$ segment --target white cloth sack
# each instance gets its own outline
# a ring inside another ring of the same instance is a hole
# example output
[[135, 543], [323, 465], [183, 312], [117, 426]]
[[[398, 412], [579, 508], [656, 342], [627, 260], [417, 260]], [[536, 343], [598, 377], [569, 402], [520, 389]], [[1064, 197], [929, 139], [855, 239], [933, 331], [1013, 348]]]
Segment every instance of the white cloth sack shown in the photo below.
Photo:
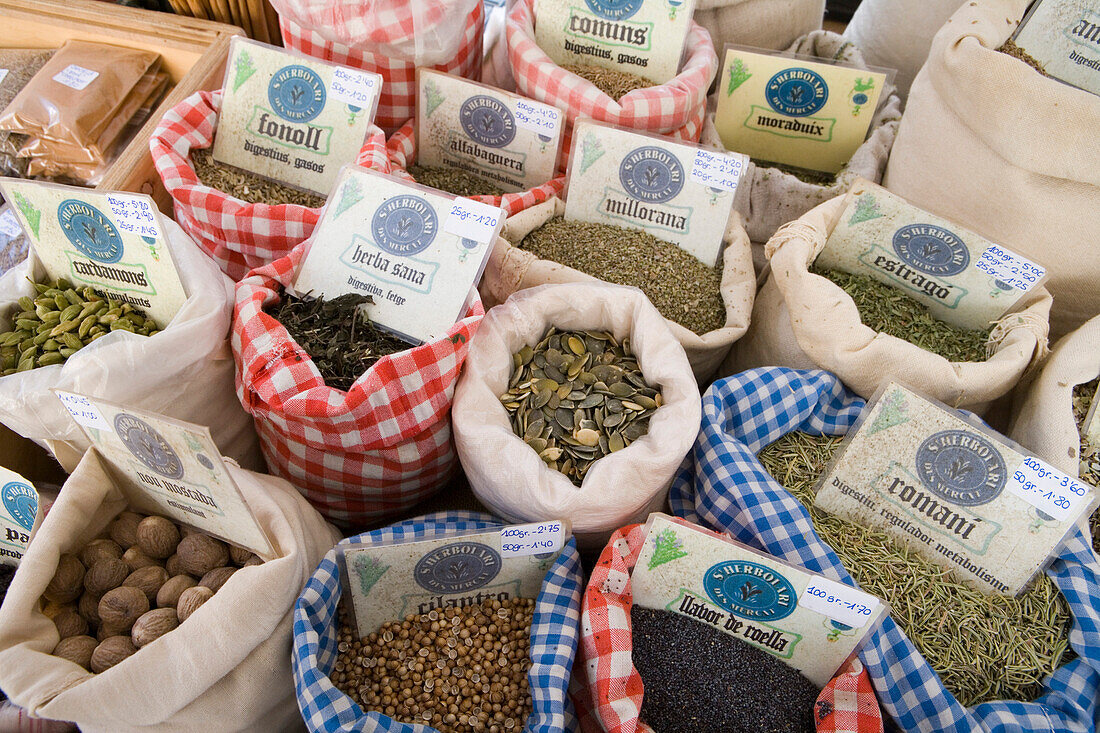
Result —
[[1040, 286], [1026, 296], [1017, 312], [1003, 318], [994, 329], [988, 342], [994, 345], [992, 355], [984, 362], [954, 362], [894, 336], [880, 333], [862, 324], [855, 302], [840, 286], [808, 271], [847, 205], [847, 196], [841, 196], [818, 206], [799, 219], [780, 228], [765, 247], [770, 266], [765, 281], [757, 295], [749, 331], [735, 345], [719, 373], [727, 376], [753, 367], [778, 366], [807, 369], [818, 368], [833, 372], [851, 389], [866, 399], [890, 379], [897, 379], [924, 394], [954, 407], [981, 412], [991, 401], [1011, 392], [1028, 368], [1046, 355], [1050, 294]]
[[[0, 423], [51, 451], [67, 472], [71, 472], [90, 443], [51, 389], [87, 395], [210, 427], [213, 438], [223, 453], [247, 468], [263, 469], [264, 465], [251, 417], [242, 409], [236, 397], [234, 383], [235, 366], [228, 342], [233, 306], [233, 283], [173, 220], [163, 220], [170, 251], [179, 271], [188, 299], [165, 330], [151, 337], [116, 330], [73, 354], [66, 362], [0, 377]], [[0, 278], [0, 333], [10, 330], [12, 308], [18, 311], [17, 298], [37, 295], [27, 278], [44, 279], [44, 271], [31, 272], [30, 258]]]
[[1100, 127], [1100, 97], [1043, 76], [1018, 59], [996, 51], [1012, 33], [1028, 5], [1028, 0], [973, 0], [963, 5], [936, 35], [927, 61], [916, 77], [885, 175], [885, 186], [918, 206], [962, 225], [1043, 265], [1052, 274], [1046, 285], [1055, 298], [1051, 319], [1053, 337], [1064, 335], [1100, 311], [1100, 262], [1095, 241], [1100, 228], [1100, 147], [1095, 140]]
[[[701, 420], [700, 395], [685, 354], [661, 316], [638, 289], [591, 282], [535, 287], [513, 295], [507, 302], [490, 310], [473, 340], [452, 409], [456, 447], [473, 492], [490, 511], [510, 522], [569, 520], [579, 543], [587, 548], [605, 543], [611, 532], [624, 524], [643, 521], [648, 514], [663, 508], [674, 473], [694, 442]], [[513, 367], [512, 354], [524, 346], [537, 344], [552, 325], [561, 330], [608, 330], [618, 339], [628, 337], [647, 382], [660, 391], [664, 402], [651, 417], [647, 434], [623, 449], [595, 462], [579, 487], [550, 467], [514, 432], [499, 396], [507, 391]]]
[[[735, 211], [730, 217], [724, 238], [722, 276], [720, 289], [726, 312], [725, 326], [700, 336], [677, 323], [665, 320], [674, 336], [684, 348], [696, 378], [701, 383], [707, 382], [727, 355], [730, 347], [748, 328], [756, 286], [748, 238]], [[603, 282], [585, 273], [549, 260], [544, 260], [515, 246], [529, 233], [553, 217], [564, 215], [564, 203], [556, 197], [508, 218], [494, 246], [478, 289], [487, 307], [503, 302], [514, 293], [523, 289], [545, 284], [576, 282]]]
[[933, 36], [962, 4], [961, 0], [862, 0], [842, 34], [861, 49], [868, 64], [896, 69], [895, 83], [902, 98], [906, 97], [918, 71], [927, 59]]
[[778, 50], [786, 47], [798, 37], [821, 28], [826, 0], [697, 0], [694, 15], [695, 20], [709, 31], [720, 56], [720, 64], [724, 58], [723, 47], [729, 43]]
[[37, 531], [0, 609], [0, 685], [12, 701], [38, 716], [76, 722], [83, 731], [206, 731], [302, 729], [290, 665], [293, 603], [319, 561], [338, 539], [338, 535], [287, 481], [229, 466], [229, 472], [276, 548], [276, 557], [261, 565], [240, 568], [215, 595], [182, 624], [98, 676], [50, 653], [59, 640], [55, 625], [40, 611], [40, 596], [52, 578], [62, 553], [74, 553], [99, 534], [128, 504], [108, 476], [97, 452], [87, 452]]
[[[893, 89], [888, 86], [869, 126], [867, 138], [836, 177], [835, 183], [828, 186], [807, 182], [776, 168], [759, 166], [750, 160], [743, 174], [733, 205], [742, 216], [751, 242], [764, 244], [780, 226], [801, 216], [812, 208], [847, 191], [858, 177], [878, 183], [882, 180], [901, 117], [901, 100]], [[823, 30], [813, 32], [797, 40], [785, 50], [826, 60], [837, 60], [867, 69], [867, 62], [858, 48], [838, 34]], [[725, 150], [714, 123], [714, 113], [710, 112], [707, 117], [700, 144], [718, 150]], [[762, 266], [762, 252], [756, 250], [754, 256]]]

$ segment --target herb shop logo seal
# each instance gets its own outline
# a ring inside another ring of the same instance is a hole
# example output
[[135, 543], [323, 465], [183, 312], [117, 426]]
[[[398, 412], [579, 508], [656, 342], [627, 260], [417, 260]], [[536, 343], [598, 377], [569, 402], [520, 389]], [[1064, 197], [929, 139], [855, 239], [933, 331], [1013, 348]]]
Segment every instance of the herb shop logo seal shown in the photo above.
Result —
[[993, 444], [981, 435], [963, 430], [947, 430], [935, 434], [923, 441], [916, 452], [916, 469], [922, 483], [934, 494], [955, 504], [963, 506], [974, 506], [988, 503], [1000, 495], [1007, 482], [1007, 471], [1003, 457]]
[[645, 0], [584, 0], [587, 6], [595, 15], [608, 20], [622, 20], [630, 18], [638, 12], [644, 4]]
[[425, 199], [410, 195], [398, 195], [384, 202], [376, 211], [372, 219], [371, 229], [376, 245], [388, 253], [398, 256], [410, 256], [423, 251], [431, 245], [438, 233], [438, 219], [434, 209]]
[[896, 254], [915, 269], [925, 274], [943, 277], [949, 277], [961, 273], [970, 264], [970, 252], [961, 239], [950, 231], [934, 225], [924, 224], [911, 224], [898, 229], [892, 239], [892, 245]]
[[747, 561], [726, 561], [715, 564], [704, 574], [704, 589], [712, 601], [729, 612], [746, 619], [764, 621], [781, 619], [791, 615], [797, 606], [797, 597], [791, 582], [767, 566]]
[[489, 147], [500, 148], [512, 142], [516, 133], [515, 118], [505, 105], [495, 98], [484, 95], [474, 95], [461, 104], [459, 118], [463, 131], [473, 140]]
[[311, 69], [300, 65], [292, 65], [281, 68], [272, 78], [268, 87], [268, 99], [274, 111], [285, 120], [298, 123], [309, 122], [318, 116], [323, 109], [326, 101], [326, 91], [325, 86], [319, 75]]
[[801, 67], [795, 67], [782, 70], [771, 77], [765, 88], [767, 101], [775, 111], [786, 116], [801, 117], [813, 114], [821, 110], [827, 102], [829, 94], [828, 86], [822, 76], [809, 69]]
[[499, 573], [502, 561], [499, 553], [487, 545], [475, 542], [456, 542], [436, 549], [424, 555], [417, 563], [414, 569], [414, 579], [424, 589], [434, 593], [455, 593], [475, 590], [491, 582]]
[[119, 232], [111, 221], [98, 209], [82, 201], [69, 199], [62, 202], [58, 209], [58, 221], [67, 239], [83, 254], [103, 264], [117, 263], [123, 255], [123, 245]]
[[628, 194], [638, 200], [650, 203], [663, 203], [672, 199], [680, 193], [684, 184], [684, 170], [679, 160], [666, 150], [652, 145], [633, 150], [625, 157], [620, 165], [619, 176], [620, 182]]
[[137, 417], [124, 413], [119, 413], [114, 420], [114, 428], [119, 437], [132, 454], [148, 467], [159, 474], [170, 479], [180, 479], [184, 473], [182, 462], [171, 446], [163, 436], [151, 426]]
[[32, 529], [38, 505], [37, 495], [33, 488], [22, 482], [14, 481], [6, 483], [0, 491], [0, 498], [9, 516], [22, 527], [28, 531]]

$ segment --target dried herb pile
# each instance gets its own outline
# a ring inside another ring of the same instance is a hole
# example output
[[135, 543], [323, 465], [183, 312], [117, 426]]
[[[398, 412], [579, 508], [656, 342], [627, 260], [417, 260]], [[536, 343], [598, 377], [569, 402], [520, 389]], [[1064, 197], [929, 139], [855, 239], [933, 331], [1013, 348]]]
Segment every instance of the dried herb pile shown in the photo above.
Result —
[[897, 337], [954, 362], [984, 362], [988, 357], [986, 346], [991, 330], [966, 329], [935, 319], [925, 306], [898, 289], [882, 283], [867, 275], [849, 273], [838, 270], [827, 270], [814, 267], [810, 271], [828, 279], [842, 288], [855, 302], [863, 324], [876, 331]]
[[758, 458], [769, 473], [807, 507], [818, 535], [833, 549], [861, 588], [891, 603], [891, 615], [959, 701], [966, 706], [999, 699], [1030, 701], [1042, 693], [1042, 680], [1074, 655], [1067, 644], [1071, 620], [1065, 599], [1045, 574], [1038, 574], [1032, 587], [1017, 599], [983, 593], [953, 580], [946, 570], [901, 546], [883, 531], [868, 529], [813, 508], [815, 483], [842, 440], [796, 432], [788, 434], [760, 451]]
[[[1090, 485], [1100, 487], [1100, 445], [1093, 445], [1086, 439], [1084, 423], [1096, 393], [1100, 378], [1084, 384], [1076, 385], [1073, 390], [1073, 411], [1081, 438], [1080, 453], [1080, 470], [1079, 477]], [[1090, 526], [1094, 548], [1100, 554], [1100, 509], [1097, 509], [1090, 518]]]
[[713, 627], [674, 612], [633, 606], [631, 610], [632, 640], [631, 658], [645, 685], [640, 718], [658, 733], [812, 733], [815, 729], [813, 711], [819, 689], [795, 669], [779, 659]]
[[499, 196], [505, 194], [504, 190], [492, 183], [470, 172], [450, 166], [429, 167], [416, 164], [409, 167], [407, 171], [419, 184], [460, 196], [475, 196], [480, 195]]
[[274, 205], [295, 204], [313, 208], [321, 208], [325, 203], [325, 197], [299, 190], [235, 168], [223, 165], [215, 161], [209, 148], [191, 150], [190, 160], [201, 183], [228, 194], [248, 203], [260, 203]]
[[657, 86], [656, 83], [644, 77], [617, 70], [608, 69], [591, 65], [566, 65], [562, 68], [590, 82], [617, 102], [628, 93], [635, 90]]
[[1049, 76], [1042, 64], [1023, 49], [1016, 45], [1011, 39], [1006, 41], [1001, 47], [997, 49], [1000, 52], [1013, 57], [1027, 64], [1032, 67], [1044, 76]]
[[709, 267], [681, 248], [640, 230], [601, 224], [571, 221], [556, 216], [527, 235], [517, 246], [543, 259], [551, 260], [608, 282], [640, 288], [663, 316], [700, 335], [725, 326], [725, 309], [720, 292], [721, 276], [719, 268]]
[[266, 310], [288, 330], [300, 347], [311, 356], [327, 386], [346, 391], [350, 389], [353, 383], [382, 357], [409, 349], [409, 344], [377, 328], [359, 307], [374, 301], [368, 296], [350, 293], [327, 301], [321, 298], [305, 299], [285, 293], [278, 304]]
[[830, 186], [836, 183], [837, 175], [825, 172], [784, 164], [754, 159], [752, 161], [756, 166], [765, 170], [772, 170], [791, 175], [806, 183], [822, 186]]

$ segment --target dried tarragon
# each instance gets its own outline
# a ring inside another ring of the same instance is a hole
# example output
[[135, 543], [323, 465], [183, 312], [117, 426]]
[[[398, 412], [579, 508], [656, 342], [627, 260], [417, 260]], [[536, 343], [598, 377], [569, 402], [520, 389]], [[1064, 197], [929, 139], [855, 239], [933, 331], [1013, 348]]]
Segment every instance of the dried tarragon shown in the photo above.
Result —
[[612, 334], [602, 331], [559, 331], [552, 327], [535, 347], [526, 346], [513, 355], [513, 368], [508, 392], [500, 396], [515, 432], [553, 469], [562, 473], [578, 487], [595, 461], [627, 446], [647, 433], [650, 418], [663, 402], [660, 392], [647, 384], [626, 337], [620, 343]]

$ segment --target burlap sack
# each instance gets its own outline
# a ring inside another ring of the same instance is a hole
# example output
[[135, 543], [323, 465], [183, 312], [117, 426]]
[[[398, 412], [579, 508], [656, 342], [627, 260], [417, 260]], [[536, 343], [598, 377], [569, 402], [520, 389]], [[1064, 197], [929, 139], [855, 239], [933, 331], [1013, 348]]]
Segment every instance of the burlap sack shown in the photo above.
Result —
[[1009, 436], [1060, 470], [1072, 476], [1079, 476], [1080, 436], [1073, 412], [1072, 400], [1074, 387], [1091, 381], [1100, 375], [1100, 315], [1093, 318], [1072, 333], [1059, 340], [1038, 375], [1017, 397], [1017, 406]]
[[[699, 391], [686, 357], [661, 316], [638, 289], [596, 283], [578, 282], [533, 288], [516, 294], [487, 314], [473, 343], [456, 390], [452, 413], [457, 451], [475, 496], [495, 514], [511, 522], [568, 519], [581, 547], [604, 543], [612, 531], [626, 523], [639, 521], [664, 506], [672, 476], [693, 442], [700, 420]], [[660, 390], [664, 402], [650, 419], [648, 433], [624, 449], [596, 461], [578, 488], [562, 474], [549, 468], [534, 450], [515, 434], [498, 396], [506, 392], [513, 368], [512, 353], [538, 342], [552, 325], [562, 330], [607, 330], [620, 339], [628, 337], [647, 382]]]
[[1100, 261], [1096, 254], [1096, 234], [1100, 229], [1100, 147], [1094, 140], [1100, 125], [1100, 97], [1042, 76], [1025, 63], [995, 50], [1010, 36], [1028, 5], [1028, 0], [973, 0], [963, 5], [935, 36], [929, 56], [913, 85], [884, 180], [886, 187], [916, 205], [954, 221], [1045, 266], [1051, 274], [1047, 286], [1056, 299], [1051, 318], [1053, 337], [1061, 336], [1100, 312], [1100, 288], [1096, 287]]
[[737, 44], [769, 49], [783, 49], [800, 36], [821, 28], [826, 0], [697, 0], [693, 19], [709, 32], [717, 49], [722, 50], [726, 44]]
[[[872, 119], [867, 137], [830, 186], [811, 183], [773, 167], [764, 167], [750, 161], [744, 173], [733, 206], [742, 215], [746, 230], [752, 242], [762, 244], [783, 224], [798, 218], [814, 207], [847, 191], [858, 177], [880, 183], [901, 118], [901, 101], [892, 89], [884, 90], [884, 99]], [[826, 60], [838, 60], [866, 69], [867, 64], [859, 49], [839, 35], [830, 31], [818, 30], [798, 39], [785, 50]], [[700, 143], [718, 150], [725, 150], [714, 124], [714, 115], [712, 111], [708, 116]], [[754, 247], [754, 257], [762, 267], [762, 251]]]
[[[735, 212], [730, 218], [725, 236], [721, 291], [726, 310], [726, 321], [723, 327], [700, 336], [677, 323], [665, 320], [674, 336], [685, 349], [696, 379], [702, 383], [707, 382], [729, 352], [730, 346], [747, 331], [756, 287], [749, 241]], [[592, 276], [549, 260], [544, 260], [515, 246], [529, 233], [553, 217], [564, 215], [564, 202], [555, 198], [507, 219], [490, 255], [479, 289], [486, 304], [490, 306], [503, 302], [519, 290], [549, 283], [600, 282]]]
[[[228, 341], [233, 305], [232, 283], [174, 221], [164, 220], [169, 248], [189, 297], [167, 328], [151, 338], [122, 331], [112, 332], [74, 354], [64, 364], [41, 367], [0, 378], [0, 423], [51, 451], [68, 472], [73, 469], [90, 443], [51, 389], [83, 394], [162, 414], [209, 428], [221, 451], [247, 468], [262, 469], [264, 465], [251, 419], [241, 408], [234, 391], [234, 364]], [[10, 314], [20, 296], [37, 294], [27, 277], [42, 280], [45, 276], [41, 269], [32, 272], [30, 258], [0, 277], [0, 332], [11, 330]]]
[[896, 337], [874, 331], [862, 324], [855, 303], [838, 285], [808, 271], [848, 202], [844, 195], [816, 207], [801, 218], [781, 227], [766, 245], [770, 268], [756, 299], [749, 330], [734, 347], [719, 372], [726, 376], [752, 367], [777, 366], [824, 369], [834, 373], [851, 389], [867, 399], [889, 379], [896, 379], [930, 397], [955, 407], [981, 411], [993, 400], [1012, 391], [1029, 366], [1047, 354], [1047, 333], [1051, 296], [1045, 288], [1037, 288], [1027, 295], [1020, 310], [998, 322], [987, 345], [992, 355], [984, 362], [955, 363]]
[[13, 701], [35, 715], [76, 722], [83, 731], [180, 731], [277, 730], [301, 728], [290, 665], [293, 603], [318, 562], [339, 537], [286, 481], [229, 466], [229, 472], [276, 548], [277, 556], [261, 565], [242, 568], [186, 622], [99, 676], [50, 654], [59, 639], [55, 625], [40, 611], [40, 597], [57, 568], [59, 554], [76, 550], [98, 535], [128, 504], [113, 483], [96, 452], [88, 452], [67, 481], [56, 504], [38, 529], [0, 610], [0, 685]]

